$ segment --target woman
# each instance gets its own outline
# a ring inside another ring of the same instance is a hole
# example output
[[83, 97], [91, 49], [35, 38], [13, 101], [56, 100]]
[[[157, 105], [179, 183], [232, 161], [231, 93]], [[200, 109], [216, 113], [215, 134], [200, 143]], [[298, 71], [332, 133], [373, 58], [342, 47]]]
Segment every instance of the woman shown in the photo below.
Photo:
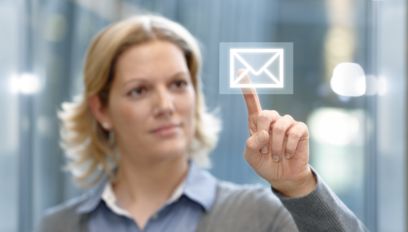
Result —
[[255, 90], [244, 91], [244, 95], [248, 109], [250, 136], [246, 142], [245, 159], [259, 175], [271, 184], [271, 189], [249, 186], [239, 186], [217, 180], [201, 168], [208, 163], [208, 153], [215, 146], [219, 125], [215, 117], [206, 112], [204, 100], [200, 87], [199, 72], [201, 64], [198, 44], [189, 32], [174, 22], [158, 16], [138, 16], [110, 25], [95, 37], [88, 51], [84, 68], [84, 95], [71, 104], [65, 103], [59, 115], [62, 121], [62, 134], [63, 144], [70, 161], [68, 167], [79, 183], [93, 187], [87, 194], [49, 211], [40, 224], [39, 231], [266, 231], [364, 231], [364, 226], [337, 198], [311, 169], [308, 163], [308, 129], [304, 123], [295, 121], [290, 115], [280, 116], [276, 111], [262, 110]]

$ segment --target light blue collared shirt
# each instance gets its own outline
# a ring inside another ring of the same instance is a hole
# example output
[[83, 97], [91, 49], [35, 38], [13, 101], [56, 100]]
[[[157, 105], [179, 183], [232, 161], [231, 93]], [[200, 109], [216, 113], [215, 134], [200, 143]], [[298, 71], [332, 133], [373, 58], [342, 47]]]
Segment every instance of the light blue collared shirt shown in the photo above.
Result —
[[90, 197], [78, 208], [78, 212], [84, 214], [88, 215], [86, 223], [89, 232], [103, 232], [107, 231], [124, 232], [137, 232], [141, 231], [148, 232], [178, 231], [189, 232], [195, 231], [198, 223], [203, 215], [210, 210], [215, 200], [216, 188], [216, 179], [206, 171], [199, 168], [192, 162], [190, 162], [189, 169], [186, 179], [183, 185], [182, 192], [179, 197], [163, 205], [155, 215], [149, 219], [143, 230], [141, 230], [132, 218], [114, 212], [101, 197], [107, 183], [104, 181], [95, 189], [90, 193]]

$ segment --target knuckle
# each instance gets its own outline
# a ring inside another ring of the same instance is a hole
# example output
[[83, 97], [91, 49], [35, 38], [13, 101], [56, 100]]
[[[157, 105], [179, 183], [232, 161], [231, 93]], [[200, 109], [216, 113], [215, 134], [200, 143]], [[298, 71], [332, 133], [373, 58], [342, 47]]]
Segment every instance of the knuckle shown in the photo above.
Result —
[[274, 134], [281, 135], [285, 133], [286, 129], [285, 125], [281, 124], [278, 124], [274, 126], [273, 130]]
[[292, 116], [288, 114], [286, 114], [282, 117], [285, 118], [287, 120], [294, 120]]
[[262, 146], [266, 143], [267, 143], [269, 135], [268, 134], [266, 131], [261, 131], [257, 134], [256, 139], [257, 145], [256, 149], [257, 148], [260, 146]]
[[272, 110], [270, 111], [272, 115], [279, 116], [280, 116], [279, 112], [275, 110]]
[[271, 151], [272, 149], [272, 154], [276, 155], [280, 155], [281, 154], [281, 150], [275, 147], [276, 148], [272, 147]]
[[280, 117], [280, 115], [277, 111], [273, 110], [268, 112], [270, 113], [269, 114], [272, 119], [276, 119]]
[[308, 127], [304, 122], [300, 122], [298, 123], [300, 128], [303, 130], [308, 131]]
[[286, 149], [286, 153], [291, 155], [295, 153], [295, 150], [291, 147], [287, 148]]
[[260, 122], [268, 122], [269, 120], [268, 116], [263, 112], [260, 112], [262, 113], [257, 116], [257, 121]]
[[263, 142], [263, 140], [267, 140], [269, 136], [268, 132], [264, 130], [263, 130], [259, 132], [259, 137]]
[[303, 134], [298, 131], [294, 131], [292, 132], [288, 135], [289, 138], [295, 140], [299, 140], [301, 137], [302, 135]]
[[253, 139], [249, 138], [246, 142], [246, 144], [247, 148], [251, 150], [255, 150], [256, 149], [255, 142], [254, 143]]
[[297, 128], [296, 133], [300, 135], [300, 137], [305, 136], [303, 135], [308, 135], [309, 133], [308, 128], [306, 124], [302, 122], [299, 122], [296, 126]]

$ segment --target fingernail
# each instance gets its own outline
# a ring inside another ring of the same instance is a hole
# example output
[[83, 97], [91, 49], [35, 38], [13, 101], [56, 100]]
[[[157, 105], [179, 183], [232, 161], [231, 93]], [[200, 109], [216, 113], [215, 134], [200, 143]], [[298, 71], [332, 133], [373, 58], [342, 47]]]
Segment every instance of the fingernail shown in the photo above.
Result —
[[273, 161], [278, 162], [279, 162], [280, 158], [280, 157], [276, 155], [272, 157]]
[[266, 154], [268, 153], [268, 147], [264, 146], [266, 147], [264, 147], [261, 149], [261, 153]]
[[286, 159], [290, 159], [291, 157], [291, 155], [287, 153], [286, 152], [285, 157]]

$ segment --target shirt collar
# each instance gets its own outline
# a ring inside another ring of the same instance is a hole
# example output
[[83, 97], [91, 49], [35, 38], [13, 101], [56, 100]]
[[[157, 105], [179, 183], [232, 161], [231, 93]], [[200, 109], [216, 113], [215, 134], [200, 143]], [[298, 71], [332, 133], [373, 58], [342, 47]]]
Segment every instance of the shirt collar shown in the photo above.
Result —
[[216, 189], [216, 179], [207, 171], [200, 168], [193, 162], [191, 162], [189, 172], [185, 183], [183, 192], [185, 196], [198, 203], [207, 211], [211, 208], [213, 204], [215, 199]]
[[[182, 183], [183, 190], [180, 196], [184, 195], [193, 201], [199, 204], [207, 211], [211, 208], [214, 202], [216, 193], [216, 179], [207, 171], [200, 168], [193, 162], [189, 162], [189, 170], [186, 178], [184, 183]], [[84, 201], [80, 205], [77, 210], [78, 213], [88, 213], [96, 209], [98, 205], [102, 200], [102, 195], [104, 192], [108, 183], [108, 178], [104, 177], [100, 182], [95, 188], [86, 193]], [[174, 196], [179, 194], [175, 193], [171, 199], [168, 200], [172, 201]], [[180, 191], [179, 187], [176, 191]]]
[[117, 205], [117, 202], [116, 197], [113, 191], [112, 186], [110, 182], [107, 182], [101, 196], [102, 200], [104, 200], [107, 207], [111, 209], [114, 212], [119, 215], [125, 216], [130, 218], [132, 217], [128, 212]]
[[79, 206], [77, 209], [78, 214], [79, 213], [88, 213], [94, 210], [98, 205], [101, 200], [101, 196], [105, 186], [108, 181], [108, 177], [103, 177], [100, 181], [96, 187], [85, 193], [84, 200]]

